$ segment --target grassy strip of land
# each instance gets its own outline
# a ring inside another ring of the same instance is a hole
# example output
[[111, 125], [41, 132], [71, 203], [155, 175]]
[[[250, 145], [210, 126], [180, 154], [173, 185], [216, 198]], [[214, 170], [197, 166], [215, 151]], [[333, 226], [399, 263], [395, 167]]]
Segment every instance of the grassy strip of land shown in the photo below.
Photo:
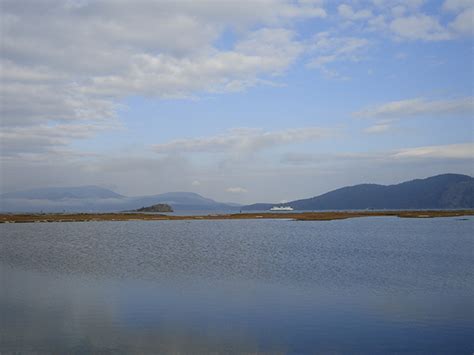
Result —
[[474, 210], [434, 210], [430, 211], [426, 210], [407, 210], [405, 211], [349, 211], [327, 212], [305, 212], [273, 213], [269, 212], [261, 213], [214, 214], [208, 215], [181, 216], [158, 214], [136, 213], [85, 213], [63, 214], [0, 214], [0, 223], [28, 223], [51, 222], [80, 222], [103, 221], [131, 221], [135, 220], [144, 221], [173, 220], [225, 220], [248, 219], [290, 219], [302, 221], [322, 221], [335, 220], [359, 217], [390, 216], [405, 218], [420, 218], [453, 217], [470, 216], [474, 215]]

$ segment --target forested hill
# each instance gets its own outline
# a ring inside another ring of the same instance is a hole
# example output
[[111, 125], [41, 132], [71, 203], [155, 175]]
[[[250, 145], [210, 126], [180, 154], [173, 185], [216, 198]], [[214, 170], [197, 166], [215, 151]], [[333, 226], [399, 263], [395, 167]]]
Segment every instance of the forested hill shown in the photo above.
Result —
[[[417, 179], [394, 185], [363, 184], [337, 189], [315, 197], [293, 201], [283, 204], [298, 210], [335, 210], [358, 209], [431, 209], [474, 208], [474, 178], [466, 175], [454, 174], [444, 174], [422, 179]], [[267, 210], [276, 204], [256, 204], [242, 207], [243, 210]]]

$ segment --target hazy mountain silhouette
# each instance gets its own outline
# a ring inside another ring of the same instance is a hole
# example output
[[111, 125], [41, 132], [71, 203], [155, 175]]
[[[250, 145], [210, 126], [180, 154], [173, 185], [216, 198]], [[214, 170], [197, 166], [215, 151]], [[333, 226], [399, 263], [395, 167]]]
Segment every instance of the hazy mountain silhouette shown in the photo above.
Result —
[[[444, 174], [422, 179], [418, 179], [394, 185], [363, 184], [337, 189], [316, 197], [292, 201], [284, 204], [298, 210], [335, 210], [358, 209], [427, 209], [474, 208], [474, 178], [466, 175], [454, 174]], [[242, 210], [267, 210], [278, 204], [259, 203], [242, 207]]]
[[122, 198], [125, 197], [107, 189], [96, 186], [81, 186], [79, 187], [56, 187], [32, 189], [7, 193], [0, 195], [1, 199], [36, 199], [53, 200], [55, 201], [69, 199], [105, 198]]
[[175, 211], [198, 210], [207, 210], [212, 211], [221, 210], [235, 210], [237, 206], [229, 204], [221, 203], [192, 192], [173, 192], [149, 196], [127, 197], [116, 193], [107, 189], [95, 186], [80, 186], [78, 187], [66, 187], [33, 189], [15, 192], [6, 193], [0, 196], [0, 211], [7, 212], [56, 212], [60, 211], [79, 212], [119, 211], [136, 209], [157, 204], [169, 204]]
[[[445, 174], [427, 178], [409, 181], [394, 185], [363, 184], [342, 188], [311, 198], [292, 201], [284, 204], [298, 210], [338, 210], [361, 209], [425, 209], [474, 208], [474, 178], [466, 175], [454, 174]], [[7, 193], [0, 195], [0, 212], [58, 212], [62, 211], [73, 212], [98, 212], [131, 210], [158, 204], [168, 204], [176, 211], [206, 210], [210, 211], [267, 210], [276, 205], [282, 204], [261, 203], [245, 206], [227, 203], [221, 203], [192, 192], [173, 192], [147, 196], [129, 197], [121, 195], [110, 190], [96, 186], [81, 186], [77, 187], [60, 187], [33, 189]]]

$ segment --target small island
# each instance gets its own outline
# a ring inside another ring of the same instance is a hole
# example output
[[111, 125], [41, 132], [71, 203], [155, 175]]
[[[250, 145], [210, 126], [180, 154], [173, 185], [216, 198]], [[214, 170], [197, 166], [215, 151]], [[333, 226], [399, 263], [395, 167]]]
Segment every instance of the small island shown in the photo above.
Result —
[[138, 209], [131, 211], [132, 212], [143, 212], [158, 213], [169, 212], [173, 212], [173, 210], [171, 206], [167, 204], [156, 204], [146, 207], [142, 207]]

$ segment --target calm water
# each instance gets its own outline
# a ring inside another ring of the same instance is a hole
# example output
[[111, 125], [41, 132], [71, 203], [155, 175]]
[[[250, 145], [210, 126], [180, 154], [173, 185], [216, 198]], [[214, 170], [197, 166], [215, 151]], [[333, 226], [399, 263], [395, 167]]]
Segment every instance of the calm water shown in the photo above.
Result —
[[245, 352], [283, 353], [379, 353], [388, 352], [473, 354], [474, 348], [474, 218], [408, 219], [378, 217], [325, 222], [300, 222], [279, 220], [215, 221], [104, 222], [39, 224], [0, 224], [0, 352], [16, 351], [54, 353], [222, 353]]

